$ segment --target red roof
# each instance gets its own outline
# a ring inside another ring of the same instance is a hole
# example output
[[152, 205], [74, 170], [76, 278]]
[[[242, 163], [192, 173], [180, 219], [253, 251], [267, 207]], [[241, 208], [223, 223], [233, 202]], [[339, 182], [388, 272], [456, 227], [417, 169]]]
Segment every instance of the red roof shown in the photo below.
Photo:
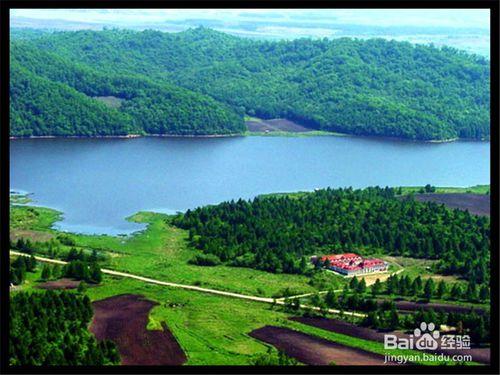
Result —
[[321, 257], [321, 260], [324, 261], [327, 259], [331, 261], [340, 260], [351, 260], [353, 259], [360, 258], [360, 256], [354, 253], [346, 253], [342, 254], [334, 254], [328, 255]]
[[[344, 254], [334, 254], [328, 255], [321, 257], [321, 261], [329, 260], [331, 266], [351, 271], [352, 270], [360, 270], [365, 268], [384, 265], [386, 263], [378, 258], [362, 259], [358, 254], [352, 253], [346, 253]], [[360, 262], [356, 261], [360, 260]]]
[[365, 259], [362, 263], [363, 267], [369, 267], [377, 265], [383, 265], [384, 263], [382, 260], [378, 259]]

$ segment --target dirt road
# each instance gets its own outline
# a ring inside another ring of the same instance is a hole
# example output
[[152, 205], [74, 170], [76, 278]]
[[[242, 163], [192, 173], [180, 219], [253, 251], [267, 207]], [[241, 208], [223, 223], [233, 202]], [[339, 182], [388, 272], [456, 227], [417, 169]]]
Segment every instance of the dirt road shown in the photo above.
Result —
[[[145, 277], [123, 272], [106, 269], [101, 269], [102, 273], [114, 276], [129, 278], [152, 284], [184, 289], [236, 298], [248, 300], [273, 304], [284, 305], [284, 301], [269, 298], [247, 295], [200, 287], [191, 285], [181, 284], [163, 281]], [[58, 264], [62, 265], [67, 264], [67, 262], [38, 256], [34, 256], [36, 260], [43, 262]], [[355, 312], [345, 311], [342, 314], [359, 317], [364, 317], [367, 315]], [[300, 308], [318, 311], [320, 310], [319, 308], [305, 305], [300, 305]], [[30, 256], [30, 255], [11, 250], [9, 254], [20, 256]], [[341, 310], [331, 309], [330, 308], [329, 313], [338, 314]]]

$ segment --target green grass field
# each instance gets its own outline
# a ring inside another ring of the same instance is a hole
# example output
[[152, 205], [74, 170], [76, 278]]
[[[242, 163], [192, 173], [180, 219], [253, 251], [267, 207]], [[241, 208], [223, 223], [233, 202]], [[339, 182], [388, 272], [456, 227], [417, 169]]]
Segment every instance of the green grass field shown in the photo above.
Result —
[[[463, 193], [484, 194], [489, 194], [490, 190], [490, 185], [477, 185], [469, 187], [436, 187], [435, 193]], [[403, 195], [414, 193], [418, 193], [424, 187], [420, 186], [406, 187], [401, 187]]]
[[[135, 235], [126, 237], [75, 235], [70, 235], [75, 241], [78, 248], [89, 249], [97, 249], [108, 254], [110, 258], [105, 267], [162, 280], [185, 284], [196, 285], [240, 293], [270, 297], [276, 296], [281, 298], [286, 288], [293, 294], [299, 294], [317, 291], [314, 286], [309, 284], [309, 278], [303, 275], [275, 274], [248, 268], [241, 268], [224, 266], [206, 267], [188, 264], [188, 261], [199, 251], [188, 246], [187, 241], [188, 234], [184, 230], [170, 226], [168, 215], [144, 212], [132, 216], [129, 220], [148, 223], [147, 229]], [[16, 225], [11, 225], [13, 236], [22, 229], [32, 229], [43, 230], [54, 233], [50, 228], [52, 224], [59, 216], [57, 212], [53, 210], [36, 208], [33, 212], [41, 212], [36, 216], [26, 207], [13, 207], [11, 220], [15, 221]], [[343, 278], [330, 273], [326, 278], [326, 285], [331, 279], [331, 287], [336, 287], [344, 282]]]
[[51, 209], [43, 207], [19, 206], [11, 206], [10, 213], [10, 228], [11, 232], [19, 229], [25, 230], [46, 231], [51, 232], [51, 226], [61, 218], [61, 213]]
[[[187, 354], [188, 358], [187, 365], [240, 365], [251, 364], [255, 356], [266, 352], [269, 346], [247, 335], [253, 330], [266, 325], [272, 325], [285, 327], [350, 346], [381, 354], [419, 354], [415, 351], [401, 350], [385, 350], [382, 343], [374, 342], [331, 332], [289, 320], [290, 314], [285, 313], [266, 304], [223, 297], [147, 284], [132, 280], [106, 277], [104, 286], [87, 289], [87, 293], [93, 301], [125, 293], [142, 294], [149, 299], [158, 301], [159, 305], [153, 308], [147, 329], [161, 329], [161, 321], [165, 322]], [[422, 364], [432, 365], [437, 363], [421, 361]]]
[[438, 261], [436, 260], [412, 258], [410, 257], [381, 255], [381, 258], [393, 264], [397, 264], [399, 267], [405, 269], [398, 276], [404, 276], [408, 275], [412, 279], [420, 275], [424, 280], [427, 278], [433, 278], [437, 282], [442, 279], [448, 282], [458, 282], [464, 285], [466, 284], [466, 280], [462, 279], [457, 276], [446, 276], [437, 274], [432, 271], [432, 269]]
[[[156, 278], [161, 280], [206, 287], [235, 292], [269, 297], [274, 296], [281, 296], [286, 287], [298, 294], [314, 291], [314, 287], [308, 284], [308, 278], [302, 275], [274, 274], [247, 268], [228, 267], [223, 265], [211, 267], [192, 265], [187, 263], [199, 251], [188, 246], [187, 241], [188, 235], [186, 231], [170, 225], [168, 216], [162, 214], [140, 213], [133, 216], [130, 220], [149, 223], [148, 228], [143, 232], [126, 240], [113, 238], [85, 236], [76, 236], [77, 244], [102, 247], [110, 249], [122, 255], [112, 257], [109, 266], [114, 269]], [[331, 275], [332, 283], [337, 282], [338, 277]]]
[[[166, 323], [188, 355], [188, 365], [240, 365], [251, 364], [255, 357], [266, 352], [269, 346], [247, 335], [253, 330], [266, 325], [283, 326], [330, 340], [376, 353], [385, 354], [383, 344], [334, 333], [288, 320], [290, 315], [277, 308], [273, 310], [269, 304], [231, 298], [149, 284], [140, 281], [106, 276], [102, 285], [86, 289], [86, 293], [94, 300], [127, 293], [140, 294], [159, 303], [151, 312], [148, 329], [160, 329], [162, 320]], [[327, 289], [329, 283], [336, 288], [345, 283], [344, 279], [332, 273], [326, 273], [312, 286], [308, 277], [297, 275], [273, 274], [251, 269], [222, 266], [206, 267], [191, 265], [187, 262], [198, 251], [188, 246], [186, 231], [171, 226], [169, 215], [141, 212], [128, 219], [133, 221], [148, 223], [148, 229], [128, 237], [71, 235], [79, 249], [96, 249], [109, 255], [106, 267], [167, 281], [201, 286], [247, 294], [267, 296], [282, 295], [287, 287], [293, 295]], [[11, 234], [29, 232], [58, 235], [50, 226], [61, 217], [57, 211], [37, 207], [11, 206]], [[27, 282], [19, 289], [40, 292], [35, 286], [39, 281], [41, 269], [40, 265], [35, 274], [27, 273]], [[417, 354], [406, 351], [391, 351], [391, 354]]]

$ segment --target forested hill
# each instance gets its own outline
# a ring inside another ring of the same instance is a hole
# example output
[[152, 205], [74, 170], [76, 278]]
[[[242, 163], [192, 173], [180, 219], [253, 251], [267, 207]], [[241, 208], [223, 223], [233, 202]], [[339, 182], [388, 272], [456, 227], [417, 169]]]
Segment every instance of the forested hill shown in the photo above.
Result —
[[10, 69], [11, 78], [10, 87], [10, 135], [15, 136], [106, 136], [136, 134], [211, 135], [238, 134], [245, 130], [242, 116], [225, 104], [214, 100], [210, 97], [172, 84], [165, 81], [155, 81], [144, 75], [130, 73], [126, 71], [102, 71], [35, 47], [28, 43], [18, 42], [12, 44], [11, 50]]
[[[198, 28], [178, 33], [165, 33], [149, 30], [141, 32], [122, 30], [59, 32], [13, 41], [13, 45], [28, 46], [37, 51], [49, 53], [56, 58], [105, 76], [122, 78], [131, 76], [138, 81], [147, 80], [148, 84], [167, 85], [172, 90], [188, 89], [192, 95], [220, 110], [219, 116], [205, 115], [209, 122], [215, 122], [212, 132], [236, 132], [244, 129], [241, 120], [244, 113], [264, 118], [288, 118], [313, 128], [359, 135], [389, 136], [423, 140], [461, 138], [489, 138], [489, 60], [449, 48], [439, 48], [380, 39], [358, 40], [346, 38], [330, 40], [301, 39], [290, 41], [261, 41], [236, 37], [204, 28]], [[109, 87], [97, 96], [119, 96], [123, 86]], [[132, 116], [131, 125], [142, 127], [133, 121], [141, 116], [118, 107], [117, 112]], [[165, 118], [153, 109], [150, 117], [161, 123]], [[181, 121], [174, 132], [189, 133], [192, 129], [184, 131], [185, 122]], [[156, 91], [143, 90], [150, 100], [154, 100]], [[17, 61], [23, 65], [23, 53], [19, 47]], [[139, 112], [142, 103], [139, 99], [134, 108]], [[36, 60], [29, 71], [37, 71]], [[168, 103], [168, 98], [164, 98], [162, 104]]]

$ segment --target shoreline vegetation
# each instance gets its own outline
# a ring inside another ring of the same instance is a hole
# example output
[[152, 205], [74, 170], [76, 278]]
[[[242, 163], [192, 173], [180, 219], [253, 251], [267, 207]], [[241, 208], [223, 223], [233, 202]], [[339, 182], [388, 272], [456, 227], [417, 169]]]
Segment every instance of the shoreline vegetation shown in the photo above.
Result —
[[115, 135], [82, 135], [60, 136], [53, 135], [41, 136], [9, 136], [9, 140], [30, 139], [118, 139], [151, 138], [224, 138], [249, 137], [310, 137], [323, 136], [346, 137], [365, 139], [414, 143], [418, 143], [441, 144], [457, 142], [490, 142], [489, 138], [480, 139], [466, 138], [435, 139], [431, 140], [416, 140], [404, 138], [380, 136], [358, 135], [311, 129], [311, 130], [302, 132], [286, 131], [246, 131], [242, 133], [228, 134], [137, 134]]
[[10, 136], [9, 140], [26, 139], [127, 139], [155, 137], [160, 138], [224, 138], [247, 137], [251, 136], [258, 137], [306, 137], [325, 136], [346, 137], [377, 140], [388, 141], [416, 143], [424, 143], [439, 144], [456, 142], [460, 141], [483, 142], [490, 142], [489, 138], [479, 139], [454, 137], [456, 138], [424, 140], [384, 136], [358, 135], [331, 131], [321, 130], [306, 127], [291, 120], [279, 118], [275, 119], [264, 119], [245, 115], [244, 119], [247, 130], [241, 133], [219, 134], [147, 134], [99, 135], [57, 135], [35, 136]]
[[[490, 184], [481, 184], [468, 187], [431, 187], [434, 191], [428, 192], [425, 186], [400, 186], [395, 188], [398, 192], [397, 196], [403, 196], [415, 194], [425, 195], [454, 193], [455, 194], [465, 194], [490, 195]], [[33, 203], [37, 202], [32, 197], [34, 192], [21, 192], [14, 189], [10, 191], [10, 204], [17, 206], [21, 206], [45, 209], [54, 213], [57, 217], [53, 224], [59, 221], [63, 220], [64, 213], [54, 208], [43, 206], [39, 206]], [[257, 198], [287, 197], [292, 198], [300, 198], [321, 189], [316, 189], [308, 191], [278, 192], [261, 194], [255, 197]], [[163, 215], [169, 217], [175, 217], [180, 211], [175, 214], [167, 214], [162, 212], [148, 211], [140, 211], [125, 218], [123, 220], [139, 223], [144, 223], [143, 216], [149, 217], [151, 215]], [[87, 236], [104, 237], [130, 237], [147, 230], [147, 225], [146, 227], [125, 235], [121, 234], [115, 236], [106, 234], [84, 234]], [[205, 207], [218, 205], [217, 203], [205, 205]], [[50, 229], [54, 231], [59, 231], [52, 226]], [[77, 233], [67, 232], [78, 235], [82, 233]]]
[[[426, 194], [454, 193], [460, 193], [467, 194], [465, 193], [476, 194], [489, 194], [490, 190], [490, 184], [479, 184], [474, 186], [464, 187], [430, 187], [434, 190], [430, 192], [425, 192], [425, 186], [399, 186], [394, 189], [401, 189], [401, 193], [397, 195], [408, 195], [413, 193]], [[264, 194], [259, 195], [259, 197], [272, 197], [281, 196], [296, 197], [298, 198], [306, 194], [312, 193], [314, 191], [298, 191], [294, 192], [279, 192]]]
[[167, 138], [217, 138], [238, 137], [246, 135], [239, 133], [237, 134], [218, 134], [196, 135], [189, 135], [167, 134], [138, 134], [116, 135], [102, 135], [80, 136], [72, 135], [74, 136], [10, 136], [9, 139], [11, 140], [24, 139], [121, 139], [144, 138], [150, 137]]

